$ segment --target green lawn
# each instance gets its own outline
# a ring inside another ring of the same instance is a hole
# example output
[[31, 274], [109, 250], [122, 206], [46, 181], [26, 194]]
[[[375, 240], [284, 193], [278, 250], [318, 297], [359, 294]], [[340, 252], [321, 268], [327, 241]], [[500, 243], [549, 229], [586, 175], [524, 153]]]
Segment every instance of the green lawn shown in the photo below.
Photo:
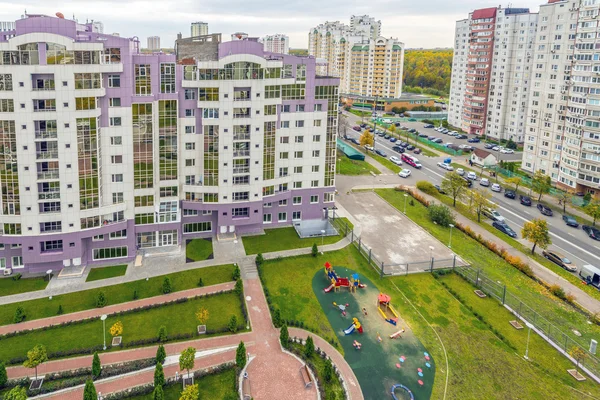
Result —
[[[265, 235], [249, 236], [242, 237], [245, 250], [248, 255], [252, 254], [265, 253], [291, 249], [312, 247], [315, 243], [319, 246], [322, 244], [330, 244], [335, 243], [342, 239], [344, 234], [343, 232], [336, 236], [329, 236], [322, 238], [320, 237], [300, 239], [298, 235], [293, 227], [286, 227], [282, 228], [265, 229]], [[346, 222], [352, 229], [352, 224], [345, 218], [338, 218]]]
[[207, 239], [200, 238], [196, 239], [192, 239], [186, 243], [186, 258], [192, 261], [201, 261], [214, 258], [213, 257], [212, 239]]
[[22, 293], [41, 290], [45, 289], [48, 283], [47, 278], [46, 277], [26, 278], [22, 278], [16, 281], [11, 278], [13, 277], [7, 277], [5, 278], [0, 278], [0, 296], [5, 296]]
[[353, 109], [352, 108], [347, 112], [349, 112], [357, 116], [362, 117], [368, 118], [367, 121], [368, 122], [369, 122], [368, 119], [370, 119], [371, 115], [372, 115], [373, 111], [364, 111]]
[[[200, 399], [225, 400], [237, 395], [237, 386], [235, 369], [231, 368], [224, 371], [204, 376], [200, 378], [195, 378], [195, 384], [199, 384]], [[179, 400], [182, 389], [181, 383], [179, 383], [164, 387], [164, 400]], [[153, 400], [152, 393], [145, 395], [128, 397], [129, 400]]]
[[[334, 374], [330, 382], [325, 381], [324, 374], [326, 360], [314, 353], [308, 360], [310, 366], [317, 377], [320, 388], [322, 388], [325, 393], [324, 398], [328, 400], [343, 400], [344, 396], [343, 387], [338, 377]], [[307, 359], [304, 353], [305, 346], [298, 343], [291, 343], [291, 347], [295, 350], [296, 355], [302, 358], [306, 363]]]
[[365, 161], [353, 160], [338, 152], [337, 163], [336, 170], [338, 174], [343, 175], [368, 175], [372, 172], [376, 174], [382, 173], [375, 167]]
[[[402, 167], [395, 164], [388, 159], [388, 158], [380, 156], [370, 151], [369, 156], [371, 157], [388, 169], [396, 174], [402, 170]], [[395, 155], [393, 154], [388, 154], [388, 157], [392, 155]]]
[[[458, 230], [453, 229], [452, 250], [473, 266], [480, 269], [491, 279], [506, 285], [507, 290], [535, 309], [556, 326], [565, 332], [572, 333], [572, 329], [577, 329], [582, 335], [579, 341], [586, 343], [591, 339], [600, 337], [600, 327], [594, 324], [590, 324], [587, 317], [561, 301], [549, 294], [545, 288], [522, 273], [485, 247]], [[444, 243], [449, 239], [449, 228], [433, 224], [429, 218], [425, 207], [415, 200], [415, 205], [407, 208], [407, 215], [419, 225]], [[379, 195], [399, 210], [403, 210], [404, 200], [402, 193], [391, 189], [375, 190]]]
[[[106, 321], [107, 333], [107, 341], [111, 341], [107, 329], [118, 321], [122, 322], [124, 328], [123, 339], [124, 346], [133, 341], [155, 338], [160, 326], [166, 325], [168, 336], [189, 333], [195, 333], [198, 323], [194, 314], [201, 307], [206, 308], [209, 312], [210, 317], [207, 323], [207, 330], [218, 330], [226, 327], [232, 315], [237, 317], [239, 326], [246, 325], [242, 315], [240, 297], [232, 292], [228, 292], [203, 298], [191, 299], [187, 302], [172, 304], [161, 307], [123, 315], [109, 316]], [[96, 319], [91, 321], [73, 325], [32, 331], [28, 333], [2, 339], [3, 344], [0, 348], [0, 359], [5, 360], [25, 356], [26, 352], [36, 344], [42, 344], [46, 346], [48, 353], [78, 349], [86, 349], [103, 343], [102, 336], [103, 332], [101, 319]]]
[[99, 280], [111, 278], [125, 275], [127, 269], [127, 265], [123, 264], [124, 265], [119, 265], [106, 267], [102, 267], [92, 268], [89, 273], [87, 277], [86, 282]]
[[[197, 287], [198, 279], [202, 278], [205, 286], [231, 281], [234, 268], [232, 264], [220, 266], [208, 267], [153, 277], [148, 280], [141, 280], [105, 287], [101, 289], [95, 289], [55, 296], [51, 300], [44, 298], [22, 302], [17, 305], [24, 307], [27, 321], [56, 315], [60, 304], [64, 313], [69, 313], [94, 308], [97, 293], [101, 291], [105, 293], [109, 305], [131, 301], [136, 291], [139, 299], [162, 295], [162, 284], [165, 277], [170, 277], [173, 292]], [[0, 325], [12, 324], [17, 304], [0, 305]], [[169, 269], [165, 267], [165, 272]]]

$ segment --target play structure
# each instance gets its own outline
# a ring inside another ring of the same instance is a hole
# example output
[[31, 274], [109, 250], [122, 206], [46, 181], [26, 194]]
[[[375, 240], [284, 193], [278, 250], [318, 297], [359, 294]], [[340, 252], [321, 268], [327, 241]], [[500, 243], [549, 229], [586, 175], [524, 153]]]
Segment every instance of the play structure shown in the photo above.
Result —
[[398, 314], [390, 304], [391, 298], [390, 296], [382, 293], [381, 292], [378, 296], [377, 306], [379, 311], [383, 317], [386, 321], [393, 325], [397, 325], [398, 318]]
[[348, 335], [353, 333], [353, 332], [357, 331], [362, 334], [363, 333], [363, 329], [361, 324], [357, 318], [353, 318], [353, 322], [352, 323], [348, 328], [344, 330], [345, 335]]
[[391, 394], [394, 400], [398, 400], [398, 399], [395, 393], [397, 389], [401, 389], [405, 391], [410, 397], [411, 400], [414, 400], [414, 396], [411, 390], [407, 387], [401, 384], [396, 384], [392, 386], [391, 390]]
[[360, 283], [359, 274], [357, 273], [352, 274], [351, 278], [344, 277], [346, 278], [339, 277], [329, 262], [326, 262], [324, 271], [326, 278], [330, 281], [331, 285], [323, 290], [327, 293], [331, 291], [331, 290], [338, 291], [343, 287], [348, 288], [350, 292], [356, 291], [357, 288], [363, 288], [366, 286], [364, 284]]
[[395, 339], [402, 336], [400, 335], [405, 332], [405, 329], [403, 327], [402, 329], [394, 333], [389, 335], [390, 339]]
[[342, 316], [346, 316], [346, 308], [350, 305], [348, 304], [339, 304], [339, 305], [335, 302], [333, 302], [333, 306], [337, 308], [341, 311]]

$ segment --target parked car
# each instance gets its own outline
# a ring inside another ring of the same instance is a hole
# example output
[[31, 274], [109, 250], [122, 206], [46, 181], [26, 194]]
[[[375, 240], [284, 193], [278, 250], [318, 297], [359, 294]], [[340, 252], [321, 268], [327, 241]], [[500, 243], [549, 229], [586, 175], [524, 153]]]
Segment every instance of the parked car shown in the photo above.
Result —
[[425, 133], [419, 133], [418, 136], [422, 138], [426, 138], [429, 136]]
[[463, 168], [457, 168], [456, 171], [457, 174], [461, 176], [464, 176], [465, 172]]
[[600, 241], [600, 230], [592, 226], [584, 225], [583, 224], [582, 228], [590, 238]]
[[422, 152], [420, 148], [415, 148], [413, 152], [415, 153], [413, 154], [421, 154], [421, 152]]
[[470, 171], [470, 172], [467, 173], [467, 179], [472, 180], [477, 180], [477, 176], [475, 172]]
[[382, 157], [387, 157], [387, 154], [381, 150], [377, 149], [376, 148], [375, 153]]
[[392, 137], [388, 140], [391, 140], [389, 141], [393, 143], [396, 142], [398, 139], [396, 137]]
[[416, 122], [416, 119], [414, 118], [409, 118], [408, 121], [411, 122]]
[[542, 214], [547, 216], [551, 216], [553, 215], [553, 211], [548, 207], [540, 203], [537, 204], [537, 208], [541, 213]]
[[450, 131], [448, 129], [444, 128], [442, 131], [442, 133], [446, 134]]
[[399, 172], [399, 176], [405, 178], [406, 178], [411, 175], [411, 171], [408, 169], [403, 169]]
[[406, 148], [407, 148], [409, 144], [406, 142], [402, 142], [404, 143], [400, 144], [401, 147]]
[[500, 146], [494, 146], [493, 145], [492, 150], [496, 151], [500, 151], [501, 147], [500, 149]]
[[436, 184], [436, 185], [433, 186], [436, 188], [438, 192], [442, 194], [446, 194], [446, 193], [442, 188], [441, 186]]
[[431, 124], [426, 124], [425, 123], [424, 128], [432, 128], [435, 126]]
[[448, 171], [453, 171], [454, 169], [450, 164], [442, 162], [439, 162], [437, 163], [438, 167], [442, 168]]
[[562, 218], [568, 227], [569, 226], [573, 227], [578, 228], [579, 224], [574, 217], [566, 215], [563, 215]]
[[359, 125], [361, 126], [360, 127], [364, 129], [367, 127], [367, 124], [363, 123]]
[[507, 154], [514, 154], [514, 150], [512, 149], [504, 148], [500, 150], [500, 153]]
[[516, 192], [513, 190], [506, 190], [504, 194], [504, 197], [506, 197], [510, 199], [515, 199], [516, 197]]
[[527, 206], [531, 206], [532, 204], [531, 198], [528, 196], [520, 195], [520, 203], [523, 205]]
[[396, 122], [395, 121], [394, 126], [399, 127], [400, 127], [400, 122]]
[[472, 151], [474, 149], [473, 147], [469, 145], [462, 144], [458, 146], [459, 149], [465, 151]]
[[400, 146], [394, 146], [393, 145], [392, 150], [399, 153], [404, 153], [405, 149]]
[[367, 144], [367, 145], [364, 146], [366, 150], [373, 151], [374, 151], [374, 150], [373, 146]]
[[492, 226], [504, 233], [513, 238], [517, 238], [517, 234], [505, 223], [503, 222], [493, 221]]
[[495, 145], [488, 143], [487, 142], [484, 146], [485, 149], [493, 149], [491, 148], [495, 147]]
[[456, 139], [465, 139], [469, 138], [466, 136], [468, 135], [460, 134], [456, 136], [455, 135]]
[[462, 177], [465, 181], [468, 188], [472, 187], [473, 182], [472, 180], [465, 177]]
[[480, 139], [478, 138], [472, 138], [468, 139], [468, 142], [473, 143], [479, 143], [480, 141]]
[[351, 142], [357, 145], [360, 145], [359, 141], [357, 139], [353, 138], [349, 140], [351, 141]]
[[553, 251], [543, 250], [542, 255], [547, 259], [553, 262], [563, 268], [571, 272], [576, 272], [577, 270], [576, 266], [567, 258], [560, 254]]
[[391, 138], [391, 136], [387, 134], [384, 134], [384, 139], [386, 139], [386, 140]]
[[359, 132], [361, 131], [361, 128], [358, 126], [353, 126], [353, 127], [352, 129]]
[[406, 150], [407, 150], [411, 151], [415, 149], [415, 146], [413, 145], [408, 144], [410, 145], [406, 146]]
[[494, 221], [503, 222], [505, 221], [505, 218], [497, 211], [486, 207], [482, 209], [482, 214], [490, 219]]
[[435, 140], [437, 137], [432, 135], [433, 136], [428, 136], [427, 139], [431, 141]]
[[502, 187], [498, 184], [496, 183], [491, 186], [491, 190], [495, 192], [499, 192], [498, 193], [502, 191]]
[[389, 160], [395, 164], [398, 165], [402, 165], [402, 162], [398, 157], [394, 156], [390, 156]]
[[444, 141], [440, 138], [436, 138], [432, 140], [433, 143], [437, 143], [440, 144]]
[[480, 182], [479, 182], [481, 186], [488, 187], [490, 186], [490, 183], [488, 178], [481, 178]]

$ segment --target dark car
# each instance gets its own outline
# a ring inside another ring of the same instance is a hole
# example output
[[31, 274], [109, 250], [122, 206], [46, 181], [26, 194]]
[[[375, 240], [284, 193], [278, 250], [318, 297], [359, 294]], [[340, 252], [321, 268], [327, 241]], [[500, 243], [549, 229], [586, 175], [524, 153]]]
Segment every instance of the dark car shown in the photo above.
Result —
[[353, 127], [352, 129], [359, 132], [361, 131], [361, 128], [358, 126], [353, 126]]
[[504, 233], [513, 238], [517, 237], [516, 231], [515, 233], [506, 223], [497, 221], [494, 221], [492, 225], [494, 227]]
[[542, 255], [547, 259], [553, 262], [563, 268], [571, 272], [576, 272], [577, 270], [576, 266], [572, 262], [572, 261], [558, 253], [551, 251], [547, 250], [543, 250]]
[[478, 138], [472, 138], [467, 140], [469, 141], [467, 142], [474, 143], [479, 143], [480, 141], [480, 139]]
[[386, 153], [378, 149], [377, 150], [376, 148], [375, 153], [382, 157], [387, 157]]
[[407, 131], [410, 133], [415, 133], [416, 131], [416, 129], [412, 128], [411, 128]]
[[563, 220], [567, 226], [578, 228], [579, 224], [576, 220], [576, 219], [571, 216], [565, 215], [564, 214], [562, 218]]
[[409, 146], [406, 146], [406, 150], [407, 150], [411, 151], [415, 149], [415, 146], [411, 145], [407, 145]]
[[431, 124], [426, 124], [425, 123], [424, 128], [432, 128], [435, 126]]
[[512, 190], [506, 190], [503, 196], [511, 199], [515, 199], [516, 197], [516, 192]]
[[472, 180], [465, 177], [461, 177], [465, 180], [467, 187], [470, 187], [468, 188], [472, 187]]
[[486, 143], [484, 146], [485, 149], [491, 149], [496, 146], [494, 144]]
[[421, 149], [419, 148], [415, 148], [413, 152], [415, 153], [413, 154], [421, 154]]
[[442, 194], [446, 194], [446, 193], [442, 188], [441, 186], [436, 184], [436, 185], [433, 186], [436, 188], [438, 192]]
[[391, 136], [386, 134], [384, 135], [384, 139], [390, 139]]
[[351, 141], [351, 142], [357, 145], [360, 145], [359, 141], [357, 139], [353, 138], [349, 140]]
[[400, 127], [401, 123], [400, 125], [400, 122], [396, 122], [393, 124], [397, 127]]
[[393, 137], [390, 137], [389, 141], [393, 143], [397, 141], [397, 138]]
[[404, 148], [403, 148], [399, 146], [394, 146], [393, 145], [392, 150], [399, 153], [403, 153], [405, 152]]
[[365, 123], [361, 124], [360, 123], [360, 127], [364, 129], [365, 128], [367, 127], [367, 124], [363, 124]]
[[468, 138], [467, 135], [461, 134], [454, 137], [457, 139], [466, 139]]
[[432, 141], [436, 139], [438, 138], [435, 136], [430, 136], [429, 135], [428, 140]]
[[427, 138], [429, 136], [425, 133], [419, 133], [418, 136], [423, 138]]
[[521, 195], [520, 198], [520, 203], [523, 205], [527, 206], [531, 206], [532, 204], [531, 198], [527, 196]]
[[553, 211], [548, 207], [540, 203], [537, 204], [537, 208], [541, 213], [542, 214], [547, 216], [551, 216], [553, 215]]
[[590, 238], [600, 241], [600, 230], [592, 226], [584, 225], [583, 224], [582, 228]]
[[400, 146], [404, 148], [406, 148], [410, 145], [406, 142], [403, 142]]

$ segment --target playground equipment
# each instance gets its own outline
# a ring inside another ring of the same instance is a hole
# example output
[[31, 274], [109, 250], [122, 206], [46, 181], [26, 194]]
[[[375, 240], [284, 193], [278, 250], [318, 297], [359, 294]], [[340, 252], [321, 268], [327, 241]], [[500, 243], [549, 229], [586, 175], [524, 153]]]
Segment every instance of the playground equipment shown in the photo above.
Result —
[[410, 397], [411, 400], [414, 400], [414, 396], [412, 392], [409, 388], [404, 385], [400, 384], [396, 384], [392, 386], [391, 390], [391, 394], [394, 400], [398, 400], [398, 398], [395, 394], [396, 389], [401, 389], [407, 392]]
[[339, 305], [335, 302], [333, 302], [333, 306], [338, 308], [341, 312], [343, 316], [346, 316], [346, 308], [350, 305], [348, 304], [339, 304]]
[[353, 321], [351, 325], [345, 330], [344, 331], [345, 335], [347, 335], [351, 334], [355, 331], [357, 331], [362, 334], [363, 333], [363, 329], [361, 324], [357, 318], [353, 318]]
[[382, 293], [378, 294], [378, 299], [377, 306], [379, 311], [385, 320], [393, 325], [397, 325], [398, 318], [398, 314], [390, 304], [391, 298], [390, 296]]
[[334, 289], [334, 291], [339, 291], [340, 287], [347, 287], [351, 291], [352, 289], [349, 278], [342, 278], [338, 276], [330, 263], [326, 261], [325, 266], [325, 274], [327, 278], [331, 281], [331, 285], [323, 290], [327, 293]]
[[405, 332], [405, 330], [403, 327], [402, 329], [390, 335], [390, 339], [394, 339], [398, 337], [401, 337], [401, 334]]
[[359, 273], [355, 273], [351, 275], [350, 284], [351, 284], [350, 289], [350, 291], [352, 291], [356, 292], [356, 289], [359, 288], [363, 288], [367, 285], [360, 283]]
[[360, 350], [362, 346], [362, 344], [356, 340], [353, 341], [353, 346], [356, 350]]

